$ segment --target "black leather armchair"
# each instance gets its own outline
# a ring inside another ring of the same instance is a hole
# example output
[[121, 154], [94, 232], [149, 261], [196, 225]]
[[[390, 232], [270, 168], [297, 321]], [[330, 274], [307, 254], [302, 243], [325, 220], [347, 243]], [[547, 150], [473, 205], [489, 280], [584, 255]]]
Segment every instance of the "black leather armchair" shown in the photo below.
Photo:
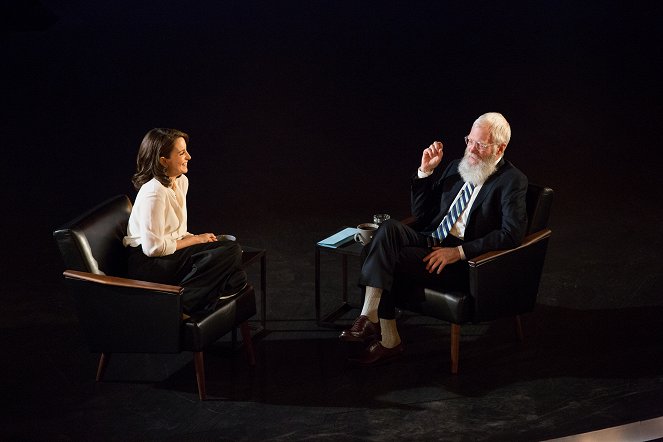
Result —
[[248, 321], [256, 312], [254, 288], [249, 284], [237, 295], [213, 310], [196, 313], [189, 317], [183, 314], [181, 300], [182, 287], [127, 279], [127, 252], [122, 244], [132, 206], [128, 196], [121, 195], [112, 198], [53, 232], [65, 265], [65, 281], [74, 298], [79, 320], [90, 351], [101, 353], [96, 378], [100, 382], [111, 353], [177, 353], [183, 351], [193, 351], [199, 398], [203, 401], [206, 397], [203, 349], [239, 326], [250, 365], [256, 364]]
[[504, 317], [515, 317], [518, 339], [523, 339], [520, 315], [532, 311], [535, 305], [546, 252], [551, 231], [547, 227], [553, 196], [552, 189], [529, 183], [527, 194], [527, 203], [528, 225], [527, 234], [521, 246], [513, 249], [489, 252], [468, 261], [469, 269], [469, 292], [446, 291], [432, 285], [423, 288], [423, 295], [418, 297], [404, 296], [396, 298], [400, 308], [440, 319], [451, 323], [451, 373], [458, 373], [460, 330], [462, 324], [484, 322]]

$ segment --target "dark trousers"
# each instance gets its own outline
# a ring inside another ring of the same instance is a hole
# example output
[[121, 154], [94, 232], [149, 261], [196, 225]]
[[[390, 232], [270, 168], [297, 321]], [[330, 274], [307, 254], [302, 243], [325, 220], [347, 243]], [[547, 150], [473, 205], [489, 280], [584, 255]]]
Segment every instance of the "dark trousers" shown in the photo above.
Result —
[[130, 278], [160, 283], [175, 285], [183, 286], [182, 301], [184, 311], [188, 313], [203, 309], [220, 296], [224, 292], [233, 292], [240, 289], [246, 282], [246, 275], [241, 266], [242, 249], [236, 241], [219, 241], [194, 245], [181, 249], [170, 255], [159, 257], [147, 257], [142, 251], [141, 247], [130, 248], [128, 267], [128, 273]]
[[[426, 264], [422, 259], [432, 251], [433, 239], [398, 221], [391, 219], [384, 222], [377, 231], [372, 240], [363, 250], [359, 284], [363, 287], [369, 286], [383, 289], [377, 315], [384, 319], [394, 319], [396, 305], [401, 298], [408, 298], [402, 303], [406, 304], [422, 296], [424, 286], [457, 290], [464, 290], [468, 284], [467, 263], [460, 262], [445, 266], [441, 274], [430, 274], [426, 269]], [[449, 247], [461, 245], [461, 240], [450, 235], [438, 246]]]

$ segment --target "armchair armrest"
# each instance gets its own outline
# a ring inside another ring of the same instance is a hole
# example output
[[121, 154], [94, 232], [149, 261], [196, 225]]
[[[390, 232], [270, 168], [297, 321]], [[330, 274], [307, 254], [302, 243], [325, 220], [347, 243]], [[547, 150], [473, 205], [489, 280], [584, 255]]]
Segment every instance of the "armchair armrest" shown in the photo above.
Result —
[[79, 320], [90, 350], [94, 352], [112, 353], [116, 352], [127, 353], [137, 352], [154, 353], [172, 353], [179, 352], [181, 348], [181, 330], [182, 324], [181, 287], [71, 270], [66, 270], [64, 274], [66, 283], [74, 298]]
[[175, 286], [156, 283], [132, 279], [108, 276], [73, 270], [67, 270], [62, 274], [68, 278], [75, 279], [112, 286], [134, 288], [175, 294], [179, 294], [183, 289], [179, 286]]
[[514, 253], [523, 248], [528, 247], [535, 243], [545, 239], [551, 236], [551, 230], [545, 229], [526, 236], [521, 245], [512, 249], [493, 251], [487, 252], [468, 261], [468, 265], [471, 267], [477, 267], [485, 264], [495, 259], [498, 259], [503, 256]]
[[402, 223], [409, 226], [415, 223], [416, 221], [416, 217], [412, 215], [409, 216], [404, 219], [400, 221], [402, 222]]
[[474, 319], [478, 322], [485, 321], [507, 316], [513, 316], [533, 310], [536, 300], [549, 238], [552, 232], [547, 228], [526, 237], [522, 245], [513, 249], [489, 252], [469, 261], [470, 294], [474, 303]]

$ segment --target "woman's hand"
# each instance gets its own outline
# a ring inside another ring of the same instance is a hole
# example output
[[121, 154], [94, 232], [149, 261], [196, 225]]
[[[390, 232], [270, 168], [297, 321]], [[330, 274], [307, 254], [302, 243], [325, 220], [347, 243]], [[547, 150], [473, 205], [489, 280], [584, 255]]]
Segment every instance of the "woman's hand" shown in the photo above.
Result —
[[204, 234], [193, 235], [193, 234], [185, 236], [182, 238], [176, 241], [176, 250], [177, 250], [191, 246], [195, 244], [200, 244], [217, 241], [216, 236], [212, 233], [202, 233]]
[[434, 141], [428, 148], [424, 150], [422, 154], [420, 170], [425, 173], [429, 173], [433, 171], [440, 163], [442, 159], [443, 155], [443, 144], [439, 141]]
[[217, 241], [217, 240], [216, 236], [212, 233], [204, 233], [196, 235], [195, 236], [195, 237], [199, 243], [204, 243], [213, 242]]

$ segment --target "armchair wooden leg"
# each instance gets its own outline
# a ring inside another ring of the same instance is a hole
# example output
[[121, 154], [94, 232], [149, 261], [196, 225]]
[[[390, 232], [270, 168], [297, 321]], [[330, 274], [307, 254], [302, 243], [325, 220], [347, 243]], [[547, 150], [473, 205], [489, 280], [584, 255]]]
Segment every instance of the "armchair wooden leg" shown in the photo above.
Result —
[[240, 325], [240, 329], [242, 336], [243, 341], [249, 364], [254, 367], [255, 363], [255, 354], [249, 325], [247, 320]]
[[205, 375], [203, 352], [193, 352], [195, 368], [197, 384], [199, 393], [199, 399], [203, 402], [206, 398]]
[[96, 377], [97, 382], [101, 381], [105, 372], [105, 370], [110, 359], [111, 354], [109, 353], [101, 353], [99, 361], [98, 366]]
[[452, 323], [451, 326], [451, 370], [452, 374], [458, 374], [459, 358], [459, 352], [460, 330], [460, 325]]
[[522, 327], [522, 323], [520, 315], [516, 315], [515, 318], [515, 324], [516, 334], [519, 341], [522, 342], [524, 341], [524, 336]]

